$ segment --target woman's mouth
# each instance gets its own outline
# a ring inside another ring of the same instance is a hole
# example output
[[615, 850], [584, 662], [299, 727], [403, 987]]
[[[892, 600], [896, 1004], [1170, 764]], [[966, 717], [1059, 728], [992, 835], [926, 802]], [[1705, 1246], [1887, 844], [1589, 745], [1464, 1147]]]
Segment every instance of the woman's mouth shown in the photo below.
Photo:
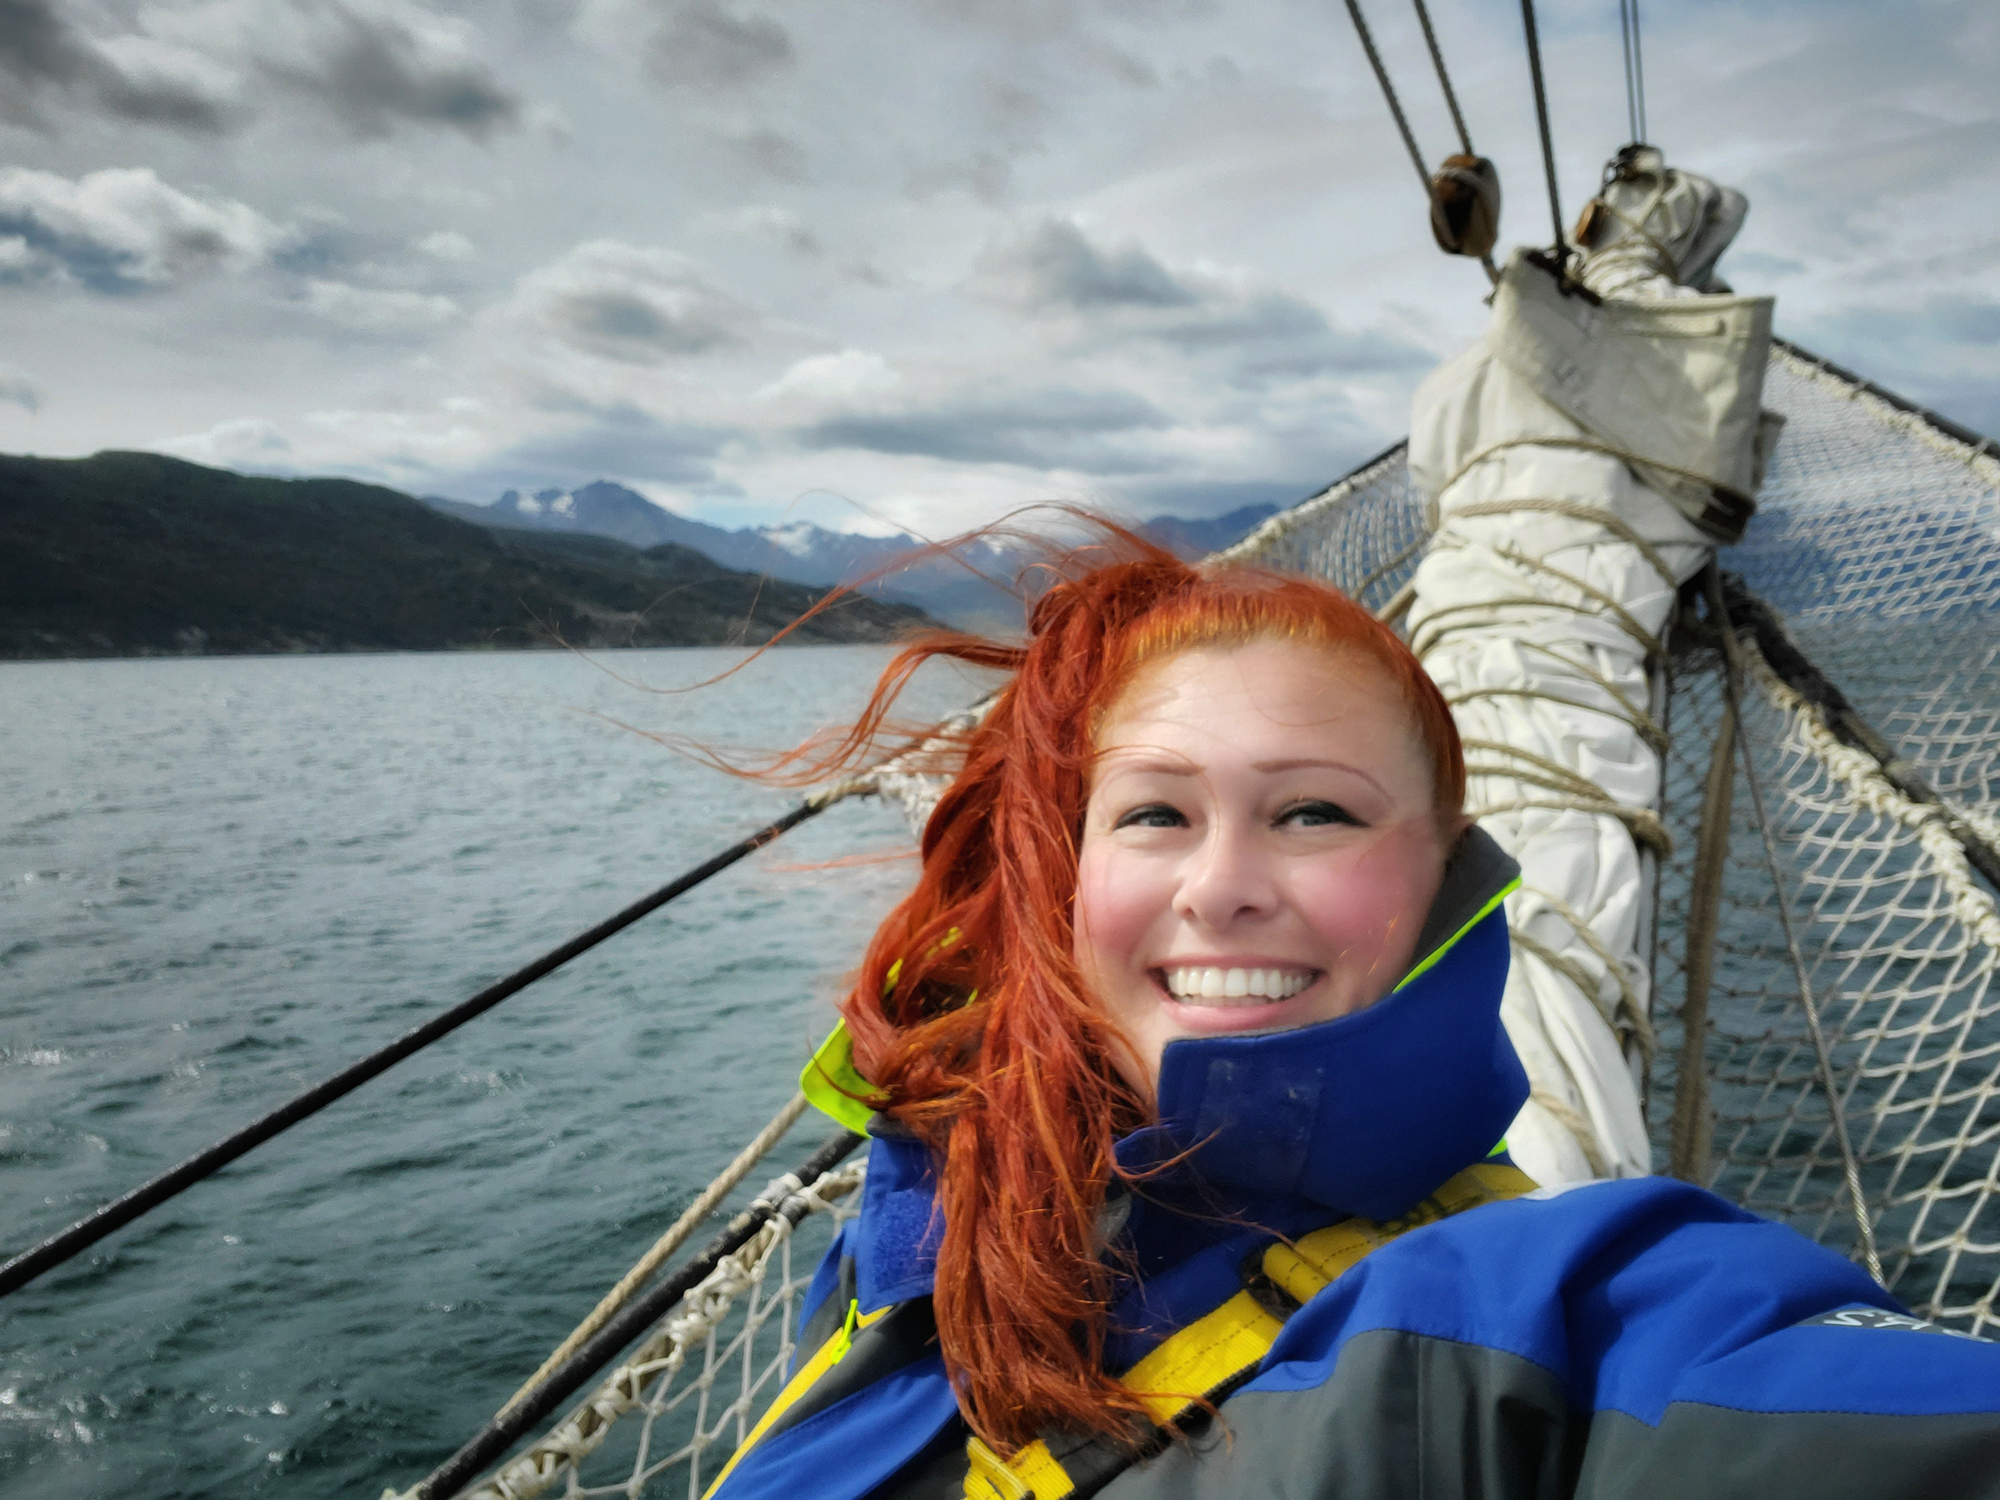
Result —
[[1221, 1007], [1257, 1007], [1284, 1001], [1308, 988], [1322, 973], [1317, 969], [1284, 967], [1172, 966], [1155, 971], [1161, 985], [1174, 1000], [1189, 1005]]

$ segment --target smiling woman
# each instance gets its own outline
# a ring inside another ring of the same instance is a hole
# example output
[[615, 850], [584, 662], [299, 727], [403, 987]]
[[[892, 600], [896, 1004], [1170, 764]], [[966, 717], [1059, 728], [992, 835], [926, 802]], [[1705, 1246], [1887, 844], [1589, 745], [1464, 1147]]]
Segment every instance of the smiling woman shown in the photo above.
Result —
[[1894, 1338], [1887, 1330], [1920, 1327], [1856, 1266], [1687, 1184], [1653, 1177], [1542, 1191], [1508, 1160], [1504, 1138], [1529, 1084], [1499, 1017], [1510, 957], [1502, 900], [1520, 885], [1516, 863], [1465, 817], [1463, 750], [1442, 694], [1392, 630], [1331, 588], [1238, 565], [1189, 566], [1114, 528], [1102, 544], [1055, 559], [1020, 646], [945, 633], [914, 642], [888, 670], [855, 730], [791, 759], [814, 774], [865, 762], [903, 681], [936, 656], [1009, 673], [975, 725], [932, 744], [953, 773], [926, 826], [916, 887], [881, 925], [804, 1087], [815, 1103], [872, 1138], [860, 1215], [844, 1225], [807, 1293], [796, 1368], [709, 1493], [727, 1500], [1237, 1496], [1561, 1496], [1971, 1493], [2000, 1466], [2000, 1352], [1971, 1340]]

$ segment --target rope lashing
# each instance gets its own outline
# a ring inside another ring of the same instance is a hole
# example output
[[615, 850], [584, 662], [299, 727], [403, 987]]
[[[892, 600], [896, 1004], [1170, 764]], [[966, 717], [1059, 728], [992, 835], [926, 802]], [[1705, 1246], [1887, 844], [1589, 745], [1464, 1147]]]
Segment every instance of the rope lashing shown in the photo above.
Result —
[[614, 1316], [788, 1131], [808, 1106], [804, 1093], [796, 1093], [779, 1112], [699, 1195], [644, 1255], [626, 1272], [583, 1321], [567, 1336], [499, 1410], [501, 1416], [531, 1394], [539, 1384]]
[[206, 1149], [131, 1190], [38, 1245], [0, 1264], [0, 1297], [74, 1257], [123, 1226], [164, 1203], [276, 1135], [319, 1112], [348, 1093], [752, 853], [842, 798], [873, 790], [865, 778], [855, 778], [810, 797], [788, 813], [594, 927], [540, 957]]

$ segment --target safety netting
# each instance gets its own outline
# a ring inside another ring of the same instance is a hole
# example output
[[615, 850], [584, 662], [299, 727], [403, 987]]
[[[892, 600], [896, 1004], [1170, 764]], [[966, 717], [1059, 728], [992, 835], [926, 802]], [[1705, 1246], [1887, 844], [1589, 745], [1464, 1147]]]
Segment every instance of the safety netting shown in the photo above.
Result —
[[[1916, 1312], [1973, 1333], [2000, 1321], [2000, 990], [2000, 910], [1967, 842], [2000, 850], [2000, 470], [1990, 451], [1783, 346], [1772, 351], [1763, 403], [1788, 419], [1746, 536], [1718, 560], [1743, 581], [1732, 597], [1759, 601], [1895, 754], [1889, 767], [1836, 732], [1823, 702], [1775, 669], [1741, 618], [1736, 670], [1692, 583], [1667, 640], [1669, 747], [1659, 816], [1673, 842], [1659, 868], [1650, 936], [1652, 1063], [1644, 1084], [1655, 1171], [1675, 1171], [1865, 1262]], [[467, 1493], [488, 1500], [536, 1496], [700, 1496], [783, 1382], [794, 1355], [799, 1299], [830, 1228], [855, 1209], [863, 1163], [821, 1177], [797, 1228], [780, 1218], [714, 1270], [560, 1421]], [[1387, 616], [1399, 614], [1432, 532], [1400, 445], [1253, 532], [1230, 555], [1328, 579]], [[1683, 1023], [1692, 979], [1706, 1005], [1690, 1052]]]
[[[1716, 639], [1690, 627], [1673, 655], [1672, 744], [1666, 798], [1676, 848], [1663, 873], [1656, 976], [1661, 1045], [1650, 1110], [1659, 1163], [1878, 1267], [1886, 1283], [1917, 1312], [1974, 1333], [1995, 1322], [2000, 1281], [2000, 995], [1993, 986], [2000, 934], [1993, 885], [1977, 869], [1980, 844], [2000, 850], [1993, 813], [2000, 720], [2000, 462], [1814, 360], [1775, 350], [1763, 399], [1789, 420], [1747, 536], [1720, 560], [1781, 617], [1794, 642], [1887, 744], [1889, 765], [1835, 732], [1825, 704], [1772, 668], [1739, 618], [1741, 744], [1716, 795], [1710, 794], [1712, 750], [1731, 713], [1727, 663]], [[1697, 901], [1704, 806], [1719, 831], [1720, 897], [1710, 933]], [[1700, 1066], [1681, 1078], [1690, 967], [1709, 970]], [[1757, 826], [1752, 767], [1770, 827]]]
[[[789, 1212], [772, 1215], [744, 1245], [723, 1258], [558, 1421], [484, 1479], [459, 1492], [469, 1500], [528, 1500], [534, 1496], [595, 1497], [685, 1496], [699, 1500], [787, 1380], [794, 1358], [801, 1300], [838, 1224], [858, 1212], [865, 1162], [855, 1162], [824, 1173], [808, 1186], [782, 1195]], [[383, 1500], [406, 1500], [423, 1492], [419, 1486], [403, 1495], [387, 1490]]]

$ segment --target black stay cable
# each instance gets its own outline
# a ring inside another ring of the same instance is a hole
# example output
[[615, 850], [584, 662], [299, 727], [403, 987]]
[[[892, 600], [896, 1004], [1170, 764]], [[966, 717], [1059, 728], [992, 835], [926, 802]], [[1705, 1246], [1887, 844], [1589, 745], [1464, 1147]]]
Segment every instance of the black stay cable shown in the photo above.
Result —
[[1415, 7], [1438, 77], [1447, 104], [1457, 130], [1464, 154], [1470, 156], [1475, 154], [1466, 125], [1448, 75], [1448, 71], [1427, 10], [1424, 0], [1414, 0]]
[[1550, 207], [1554, 229], [1553, 253], [1559, 264], [1567, 264], [1567, 251], [1564, 223], [1559, 200], [1557, 177], [1544, 79], [1533, 0], [1522, 0], [1522, 9]]
[[240, 1130], [109, 1203], [44, 1242], [0, 1264], [0, 1296], [4, 1296], [73, 1257], [121, 1227], [182, 1192], [265, 1141], [314, 1114], [381, 1073], [760, 848], [833, 803], [833, 797], [809, 799], [780, 818], [602, 922], [326, 1080]]
[[1430, 191], [1430, 174], [1362, 13], [1357, 0], [1346, 0], [1347, 7], [1360, 40], [1402, 137], [1424, 193], [1428, 196]]

